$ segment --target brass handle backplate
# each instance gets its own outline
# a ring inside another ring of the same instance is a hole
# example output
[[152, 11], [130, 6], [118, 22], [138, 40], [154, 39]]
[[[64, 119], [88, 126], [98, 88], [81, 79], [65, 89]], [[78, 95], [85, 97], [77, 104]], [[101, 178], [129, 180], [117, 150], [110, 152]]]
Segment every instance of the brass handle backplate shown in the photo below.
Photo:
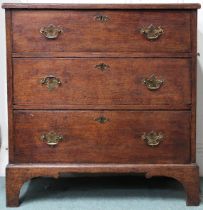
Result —
[[50, 89], [50, 91], [56, 88], [61, 85], [61, 83], [60, 79], [55, 77], [55, 76], [50, 75], [46, 77], [42, 79], [41, 79], [40, 83], [43, 85], [46, 85], [49, 91]]
[[103, 22], [107, 22], [109, 19], [109, 17], [104, 15], [96, 15], [95, 18], [96, 21]]
[[156, 90], [160, 88], [164, 82], [164, 80], [158, 79], [157, 79], [155, 75], [153, 75], [148, 78], [144, 78], [143, 82], [149, 90]]
[[100, 117], [95, 119], [95, 121], [99, 122], [99, 123], [103, 124], [109, 121], [111, 121], [107, 118], [102, 116]]
[[157, 133], [153, 131], [152, 131], [148, 133], [144, 133], [141, 138], [145, 141], [148, 146], [154, 147], [159, 145], [161, 141], [163, 141], [164, 136], [163, 135], [161, 132]]
[[151, 24], [152, 25], [150, 25], [147, 27], [143, 27], [140, 31], [140, 33], [144, 35], [146, 39], [151, 40], [155, 40], [159, 38], [164, 32], [164, 30], [160, 27], [162, 26], [155, 27], [155, 26]]
[[98, 64], [94, 67], [96, 68], [102, 71], [102, 72], [107, 70], [111, 67], [110, 66], [104, 63], [99, 63], [101, 64]]
[[63, 140], [63, 136], [59, 135], [54, 132], [51, 132], [41, 135], [41, 140], [45, 142], [46, 144], [50, 146], [54, 146], [58, 144], [59, 142]]
[[47, 26], [43, 27], [40, 29], [40, 33], [44, 35], [46, 38], [51, 39], [56, 39], [59, 35], [59, 34], [63, 32], [62, 28], [58, 26], [52, 25], [54, 24], [50, 24]]

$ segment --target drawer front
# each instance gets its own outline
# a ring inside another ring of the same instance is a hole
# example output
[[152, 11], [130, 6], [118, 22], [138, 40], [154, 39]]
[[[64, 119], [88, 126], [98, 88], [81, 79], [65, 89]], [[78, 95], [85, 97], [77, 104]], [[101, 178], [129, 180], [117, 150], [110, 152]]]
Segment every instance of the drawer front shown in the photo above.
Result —
[[112, 59], [99, 59], [14, 59], [14, 103], [18, 105], [96, 105], [169, 105], [191, 104], [191, 74], [190, 69], [191, 59], [174, 59], [170, 58], [156, 59], [149, 58], [141, 59], [126, 59], [122, 58]]
[[13, 51], [16, 52], [191, 52], [190, 17], [190, 12], [184, 11], [125, 11], [106, 10], [64, 11], [59, 11], [53, 10], [49, 11], [41, 10], [37, 11], [29, 10], [20, 10], [16, 11], [13, 11], [12, 21], [13, 25]]
[[141, 112], [135, 111], [77, 111], [14, 111], [15, 161], [21, 163], [33, 162], [38, 163], [54, 163], [58, 162], [69, 163], [186, 163], [190, 161], [190, 112], [184, 111], [145, 111]]

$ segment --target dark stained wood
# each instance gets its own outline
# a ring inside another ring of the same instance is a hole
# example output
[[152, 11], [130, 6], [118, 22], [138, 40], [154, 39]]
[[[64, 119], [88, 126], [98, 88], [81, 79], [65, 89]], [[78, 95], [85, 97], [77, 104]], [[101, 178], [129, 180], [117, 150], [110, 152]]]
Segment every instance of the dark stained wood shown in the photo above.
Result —
[[51, 58], [49, 57], [58, 58], [65, 58], [69, 57], [74, 58], [106, 58], [154, 58], [168, 58], [166, 57], [173, 58], [190, 58], [192, 55], [192, 53], [149, 53], [129, 52], [21, 52], [19, 53], [12, 53], [12, 57], [15, 58], [41, 58], [47, 58], [45, 57]]
[[[165, 111], [159, 112], [151, 111], [143, 112], [131, 111], [48, 111], [44, 112], [40, 111], [15, 111], [15, 124], [14, 128], [15, 140], [15, 159], [16, 163], [103, 163], [168, 163], [190, 163], [190, 112], [169, 112]], [[153, 148], [147, 145], [141, 138], [144, 132], [149, 133], [147, 132], [154, 131], [163, 133], [164, 139], [159, 146]], [[45, 133], [49, 133], [51, 130], [63, 136], [64, 140], [54, 147], [50, 147], [39, 138]], [[94, 120], [102, 116], [110, 120], [102, 124]]]
[[[191, 59], [173, 59], [165, 58], [159, 59], [155, 58], [135, 59], [126, 58], [120, 59], [116, 58], [112, 59], [107, 58], [87, 59], [82, 58], [78, 59], [14, 59], [14, 104], [19, 105], [67, 105], [142, 105], [148, 105], [191, 104], [191, 74], [190, 69], [191, 63]], [[52, 75], [61, 80], [62, 85], [50, 92], [47, 87], [40, 84], [41, 78]], [[156, 75], [158, 79], [164, 80], [164, 84], [160, 89], [152, 91], [147, 88], [143, 83], [144, 78], [148, 78], [152, 75]], [[94, 67], [100, 63], [104, 63], [110, 67], [106, 70], [102, 71]]]
[[164, 10], [163, 9], [169, 10], [167, 9], [177, 9], [175, 10], [182, 9], [198, 9], [202, 6], [201, 5], [197, 3], [193, 4], [148, 4], [59, 4], [61, 3], [53, 4], [28, 4], [24, 3], [24, 4], [17, 3], [19, 4], [11, 3], [3, 3], [2, 6], [2, 8], [9, 9], [7, 8], [18, 9], [88, 9], [86, 10], [93, 9], [160, 9]]
[[[158, 53], [163, 52], [191, 52], [190, 17], [189, 11], [122, 11], [123, 12], [112, 10], [86, 11], [85, 13], [79, 10], [73, 11], [69, 10], [63, 11], [45, 11], [28, 10], [18, 11], [19, 10], [13, 12], [13, 52], [65, 52], [71, 52], [154, 52]], [[152, 41], [147, 40], [140, 32], [140, 28], [149, 26], [151, 23], [155, 26], [160, 26], [164, 29], [164, 34], [156, 40]], [[60, 34], [58, 38], [51, 40], [44, 37], [40, 32], [40, 28], [41, 28], [50, 24], [63, 27], [63, 33]], [[103, 23], [96, 21], [94, 17], [98, 15], [104, 15], [109, 17], [108, 21]], [[34, 24], [29, 24], [31, 19]]]
[[[35, 177], [48, 176], [57, 178], [67, 173], [142, 173], [148, 178], [155, 176], [164, 176], [171, 177], [179, 181], [183, 186], [187, 195], [187, 205], [199, 205], [199, 171], [196, 162], [196, 99], [197, 13], [196, 9], [200, 8], [200, 4], [116, 4], [110, 5], [92, 4], [2, 4], [6, 11], [8, 90], [9, 144], [9, 163], [6, 173], [7, 206], [18, 206], [20, 189], [24, 182]], [[160, 90], [152, 92], [145, 89], [139, 81], [150, 74], [155, 73], [165, 78], [165, 84]], [[63, 78], [61, 87], [51, 92], [47, 92], [46, 88], [35, 82], [43, 76], [54, 73]], [[139, 33], [140, 27], [152, 24], [163, 27], [164, 33], [157, 41], [148, 41]], [[55, 40], [47, 40], [38, 32], [42, 26], [50, 23], [62, 26], [65, 31]], [[158, 147], [150, 148], [140, 137], [143, 132], [148, 132], [153, 130], [165, 133], [164, 140]], [[51, 148], [40, 140], [40, 135], [49, 131], [54, 131], [65, 136], [64, 140], [55, 147]], [[111, 64], [108, 72], [101, 72], [93, 67], [100, 62]], [[106, 23], [94, 22], [94, 15], [107, 15], [111, 18]], [[101, 124], [94, 119], [102, 115], [110, 119], [107, 123]]]
[[66, 105], [51, 105], [47, 103], [48, 104], [40, 105], [27, 105], [29, 104], [23, 105], [13, 105], [13, 109], [29, 110], [33, 109], [32, 110], [40, 109], [38, 110], [55, 109], [59, 109], [64, 110], [68, 109], [73, 110], [190, 110], [191, 108], [191, 104], [171, 105], [172, 104], [164, 105], [127, 105], [129, 104], [121, 105]]
[[[187, 198], [187, 205], [192, 206], [199, 205], [200, 201], [199, 188], [199, 170], [197, 164], [151, 164], [18, 164], [12, 165], [10, 164], [7, 168], [7, 177], [6, 175], [7, 183], [6, 187], [8, 196], [7, 199], [7, 206], [14, 207], [19, 206], [19, 195], [22, 184], [32, 178], [44, 176], [49, 177], [59, 178], [61, 175], [71, 173], [77, 174], [78, 173], [90, 173], [94, 174], [99, 173], [133, 173], [135, 174], [140, 173], [145, 174], [145, 178], [150, 178], [154, 176], [162, 176], [169, 177], [173, 178], [178, 181], [182, 184], [185, 190]], [[13, 186], [12, 188], [9, 186]]]
[[196, 55], [197, 49], [197, 13], [196, 11], [192, 11], [191, 14], [191, 25], [194, 27], [191, 27], [192, 42], [191, 43], [193, 56], [192, 57], [192, 67], [191, 65], [192, 72], [191, 76], [192, 88], [192, 97], [191, 122], [191, 162], [194, 163], [196, 162], [196, 107], [197, 101], [196, 103], [196, 98], [197, 90], [196, 92], [197, 86], [197, 59]]
[[14, 153], [13, 134], [13, 81], [12, 62], [12, 54], [11, 56], [12, 50], [12, 15], [10, 10], [6, 10], [6, 14], [5, 12], [6, 18], [6, 39], [7, 57], [7, 83], [8, 107], [8, 120], [9, 134], [8, 132], [9, 139], [8, 137], [9, 145], [9, 162], [12, 163], [14, 159]]

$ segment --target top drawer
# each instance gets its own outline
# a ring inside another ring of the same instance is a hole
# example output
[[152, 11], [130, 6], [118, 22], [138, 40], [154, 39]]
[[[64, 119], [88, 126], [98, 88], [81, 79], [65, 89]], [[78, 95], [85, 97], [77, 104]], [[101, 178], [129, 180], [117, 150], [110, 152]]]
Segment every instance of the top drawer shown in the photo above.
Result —
[[16, 52], [98, 52], [169, 52], [190, 52], [191, 50], [190, 37], [190, 12], [184, 11], [147, 11], [141, 10], [143, 11], [111, 10], [52, 10], [42, 10], [38, 11], [30, 10], [18, 10], [13, 12], [12, 20], [13, 28], [13, 51]]

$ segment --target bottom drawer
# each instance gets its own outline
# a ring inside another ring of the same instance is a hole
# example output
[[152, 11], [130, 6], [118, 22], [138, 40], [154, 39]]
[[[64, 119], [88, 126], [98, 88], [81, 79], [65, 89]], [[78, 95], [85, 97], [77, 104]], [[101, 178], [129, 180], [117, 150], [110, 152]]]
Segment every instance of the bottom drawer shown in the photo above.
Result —
[[186, 163], [190, 161], [190, 112], [184, 111], [92, 111], [14, 111], [14, 156], [15, 162], [26, 163], [95, 163]]

